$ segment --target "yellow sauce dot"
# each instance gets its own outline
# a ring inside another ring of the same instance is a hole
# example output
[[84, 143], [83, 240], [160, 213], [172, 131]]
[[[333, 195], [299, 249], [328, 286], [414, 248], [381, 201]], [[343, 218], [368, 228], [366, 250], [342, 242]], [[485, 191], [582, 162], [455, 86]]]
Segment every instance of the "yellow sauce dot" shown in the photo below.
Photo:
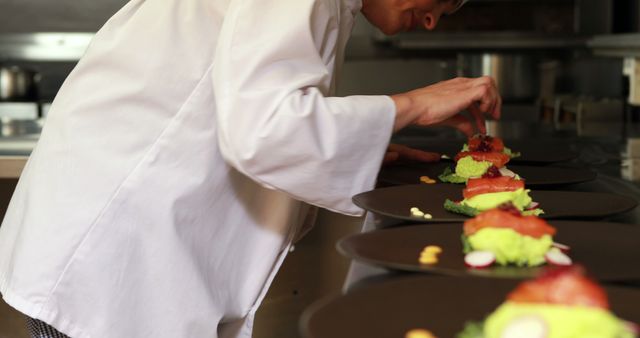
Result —
[[429, 254], [425, 255], [421, 255], [419, 259], [419, 262], [422, 264], [434, 264], [438, 262], [438, 259], [436, 255], [432, 254]]
[[422, 264], [434, 264], [438, 262], [438, 255], [442, 252], [442, 248], [438, 246], [433, 245], [429, 245], [424, 248], [421, 252], [419, 258], [419, 262]]
[[423, 252], [430, 252], [435, 253], [437, 254], [442, 252], [442, 248], [438, 246], [433, 245], [429, 245], [423, 249]]
[[433, 335], [433, 333], [427, 330], [421, 329], [412, 329], [406, 333], [405, 338], [435, 338], [437, 337]]
[[427, 176], [421, 176], [420, 178], [420, 182], [427, 184], [433, 184], [437, 182], [433, 179]]

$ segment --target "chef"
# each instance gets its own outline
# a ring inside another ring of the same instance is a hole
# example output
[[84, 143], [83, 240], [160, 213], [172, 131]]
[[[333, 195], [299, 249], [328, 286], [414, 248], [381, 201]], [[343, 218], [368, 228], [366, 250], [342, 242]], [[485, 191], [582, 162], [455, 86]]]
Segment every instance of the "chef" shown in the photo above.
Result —
[[423, 26], [432, 30], [442, 15], [454, 12], [462, 3], [457, 0], [131, 0], [99, 30], [82, 59], [66, 80], [53, 103], [43, 133], [25, 168], [0, 229], [0, 290], [5, 301], [28, 317], [34, 337], [250, 337], [255, 313], [287, 251], [291, 240], [314, 206], [356, 216], [363, 212], [351, 202], [352, 195], [372, 189], [392, 133], [408, 125], [448, 124], [469, 131], [473, 125], [457, 113], [469, 109], [480, 129], [485, 116], [499, 117], [500, 99], [490, 78], [456, 79], [392, 96], [332, 96], [348, 37], [358, 11], [387, 35]]

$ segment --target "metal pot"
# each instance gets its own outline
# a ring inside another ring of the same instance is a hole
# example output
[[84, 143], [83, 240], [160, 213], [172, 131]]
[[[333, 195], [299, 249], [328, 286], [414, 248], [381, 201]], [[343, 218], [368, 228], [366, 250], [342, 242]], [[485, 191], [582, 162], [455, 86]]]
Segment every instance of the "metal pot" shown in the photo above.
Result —
[[496, 82], [499, 92], [504, 100], [530, 100], [538, 97], [539, 82], [538, 61], [535, 56], [515, 53], [511, 54], [482, 53], [480, 54], [459, 54], [458, 59], [458, 75], [468, 77], [491, 76]]
[[0, 101], [38, 101], [38, 84], [41, 76], [37, 72], [16, 66], [0, 66]]

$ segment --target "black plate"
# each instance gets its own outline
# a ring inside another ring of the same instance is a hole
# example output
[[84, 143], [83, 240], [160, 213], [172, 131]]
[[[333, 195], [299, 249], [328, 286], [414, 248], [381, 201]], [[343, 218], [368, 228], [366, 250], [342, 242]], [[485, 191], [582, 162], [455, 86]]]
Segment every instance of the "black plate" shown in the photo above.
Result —
[[[527, 187], [534, 187], [555, 186], [565, 184], [572, 184], [585, 182], [593, 180], [597, 177], [596, 173], [590, 170], [558, 167], [550, 166], [534, 166], [512, 165], [508, 164], [507, 168], [525, 179]], [[437, 177], [449, 166], [454, 171], [455, 165], [450, 162], [441, 162], [437, 163], [409, 163], [387, 166], [383, 167], [378, 177], [379, 182], [389, 185], [418, 184], [421, 176], [427, 176], [441, 183]]]
[[[304, 336], [310, 338], [351, 338], [356, 337], [379, 338], [403, 338], [408, 330], [418, 328], [428, 329], [441, 338], [452, 338], [463, 329], [465, 321], [480, 321], [497, 308], [504, 300], [507, 294], [517, 286], [518, 281], [505, 279], [499, 280], [491, 279], [419, 276], [412, 276], [398, 279], [354, 290], [343, 296], [318, 302], [305, 311], [302, 318], [301, 326]], [[618, 317], [635, 322], [640, 322], [640, 291], [633, 288], [605, 287], [612, 310]]]
[[[525, 141], [519, 140], [504, 140], [506, 146], [516, 152], [520, 152], [522, 156], [511, 159], [510, 163], [543, 164], [547, 164], [568, 161], [578, 158], [578, 154], [570, 148], [569, 142], [558, 140], [529, 140]], [[458, 139], [442, 139], [426, 138], [403, 143], [411, 147], [428, 151], [437, 152], [448, 156], [452, 158], [462, 149], [462, 145], [467, 141]]]
[[[450, 199], [456, 201], [461, 200], [463, 187], [459, 185], [441, 184], [421, 184], [417, 185], [407, 185], [382, 188], [359, 194], [353, 197], [354, 203], [364, 209], [380, 215], [402, 220], [416, 222], [422, 222], [426, 220], [410, 216], [411, 207], [417, 207], [425, 213], [429, 213], [434, 217], [429, 222], [454, 222], [463, 220], [469, 217], [446, 211], [443, 206], [445, 200]], [[632, 209], [637, 205], [637, 201], [628, 197], [606, 193], [559, 191], [538, 191], [529, 193], [535, 202], [539, 202], [541, 208], [546, 212], [540, 217], [547, 218], [599, 218], [624, 212]]]
[[[530, 278], [537, 275], [541, 268], [497, 267], [482, 269], [471, 269], [464, 265], [461, 239], [462, 223], [448, 223], [411, 226], [369, 232], [351, 236], [341, 240], [338, 244], [339, 251], [349, 258], [395, 270], [424, 272], [454, 276], [474, 275], [499, 278]], [[585, 266], [596, 279], [603, 281], [640, 281], [640, 269], [635, 268], [640, 260], [640, 227], [616, 223], [567, 221], [554, 221], [550, 223], [559, 230], [554, 237], [554, 241], [571, 246], [569, 255], [574, 261]], [[428, 245], [437, 245], [443, 249], [437, 264], [431, 265], [422, 265], [417, 261], [421, 251]]]

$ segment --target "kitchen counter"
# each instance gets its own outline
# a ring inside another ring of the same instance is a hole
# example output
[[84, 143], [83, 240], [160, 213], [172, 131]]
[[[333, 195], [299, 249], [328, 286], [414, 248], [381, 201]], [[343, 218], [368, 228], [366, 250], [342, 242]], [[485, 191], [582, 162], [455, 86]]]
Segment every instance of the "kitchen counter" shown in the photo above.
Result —
[[10, 178], [17, 179], [20, 175], [24, 167], [31, 152], [35, 146], [39, 135], [29, 135], [31, 136], [17, 137], [0, 137], [0, 178]]
[[20, 175], [28, 159], [38, 140], [44, 123], [44, 119], [39, 119], [25, 120], [6, 118], [0, 118], [0, 179], [17, 179]]

